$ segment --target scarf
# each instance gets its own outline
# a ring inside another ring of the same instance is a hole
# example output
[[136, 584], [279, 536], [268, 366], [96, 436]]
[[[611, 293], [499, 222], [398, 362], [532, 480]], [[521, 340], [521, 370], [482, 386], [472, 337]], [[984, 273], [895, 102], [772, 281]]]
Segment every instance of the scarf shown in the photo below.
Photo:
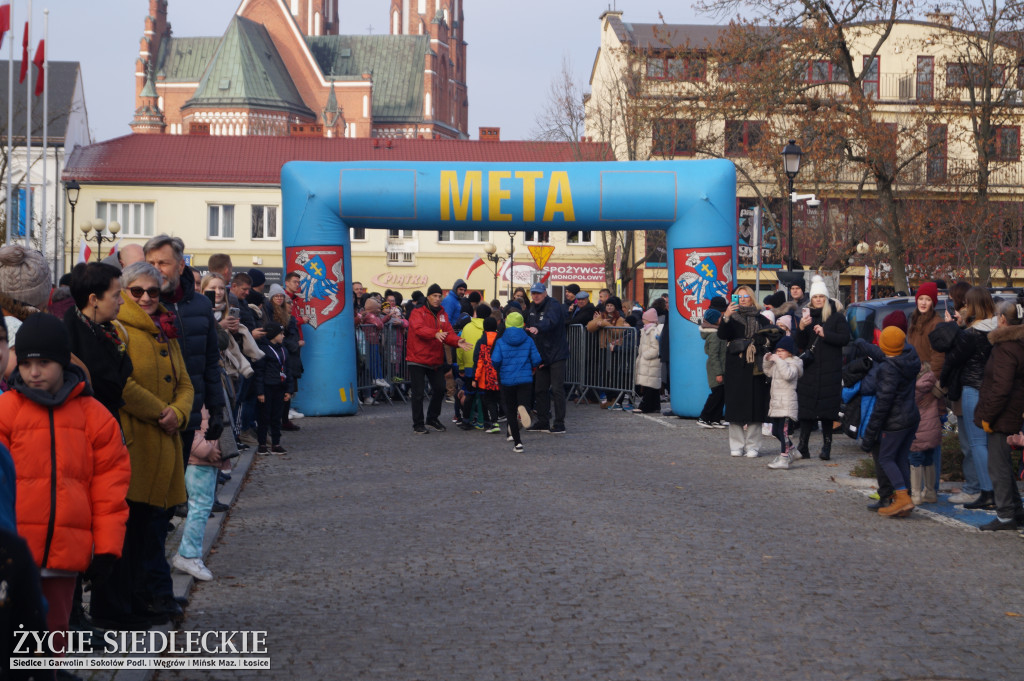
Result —
[[151, 318], [161, 334], [160, 342], [165, 342], [166, 340], [178, 338], [178, 330], [175, 321], [175, 317], [173, 313], [169, 311], [158, 312], [151, 314]]
[[106, 322], [98, 324], [84, 315], [76, 305], [74, 309], [79, 320], [89, 328], [96, 337], [111, 343], [116, 347], [119, 355], [124, 355], [127, 350], [126, 343], [118, 336], [115, 326], [110, 322]]
[[753, 339], [755, 332], [761, 328], [760, 320], [765, 320], [760, 314], [757, 308], [753, 306], [740, 307], [734, 314], [738, 321], [744, 325], [744, 338]]

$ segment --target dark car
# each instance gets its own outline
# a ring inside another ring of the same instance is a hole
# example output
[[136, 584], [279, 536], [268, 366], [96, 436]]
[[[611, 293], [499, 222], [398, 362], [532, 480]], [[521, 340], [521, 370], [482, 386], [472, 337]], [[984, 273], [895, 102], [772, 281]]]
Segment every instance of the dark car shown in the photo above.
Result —
[[[880, 328], [885, 317], [893, 311], [900, 310], [906, 315], [908, 322], [917, 305], [913, 296], [899, 296], [852, 303], [846, 308], [846, 315], [852, 332], [851, 339], [863, 338], [869, 342], [873, 341], [875, 328]], [[1003, 300], [1017, 300], [1018, 289], [1001, 288], [990, 290], [997, 305]], [[952, 313], [952, 302], [944, 291], [940, 290], [936, 309], [940, 315], [947, 307]]]

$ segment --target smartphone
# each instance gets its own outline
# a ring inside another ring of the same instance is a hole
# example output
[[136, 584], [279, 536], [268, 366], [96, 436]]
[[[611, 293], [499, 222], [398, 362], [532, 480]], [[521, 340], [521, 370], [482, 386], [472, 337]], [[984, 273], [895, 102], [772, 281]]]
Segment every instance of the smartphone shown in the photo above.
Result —
[[811, 316], [810, 310], [807, 308], [803, 308], [802, 313], [802, 317], [807, 318]]
[[240, 313], [238, 307], [230, 307], [229, 310], [229, 317], [234, 318], [238, 318]]
[[738, 294], [732, 294], [731, 299], [732, 303], [738, 305], [739, 299], [739, 298]]
[[212, 304], [216, 305], [216, 292], [212, 290], [204, 291], [204, 295], [209, 299]]

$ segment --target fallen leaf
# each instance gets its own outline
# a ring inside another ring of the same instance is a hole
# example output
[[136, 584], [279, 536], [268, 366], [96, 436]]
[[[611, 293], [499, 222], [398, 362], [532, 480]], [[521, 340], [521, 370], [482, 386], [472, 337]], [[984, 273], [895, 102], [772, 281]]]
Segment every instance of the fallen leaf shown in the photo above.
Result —
[[1005, 615], [1009, 617], [1021, 617], [1021, 613], [1011, 612], [1006, 612]]
[[826, 490], [826, 493], [833, 493], [836, 491], [829, 489], [831, 490]]

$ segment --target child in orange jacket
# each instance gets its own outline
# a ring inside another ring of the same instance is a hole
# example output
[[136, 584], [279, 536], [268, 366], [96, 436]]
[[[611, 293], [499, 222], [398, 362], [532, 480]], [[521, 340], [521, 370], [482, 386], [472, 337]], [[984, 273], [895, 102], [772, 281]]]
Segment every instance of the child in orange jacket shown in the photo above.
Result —
[[[29, 317], [20, 328], [17, 340], [18, 370], [11, 375], [9, 391], [0, 395], [0, 443], [10, 449], [17, 476], [17, 533], [25, 539], [41, 572], [43, 593], [48, 602], [47, 625], [51, 632], [66, 632], [77, 574], [87, 571], [95, 582], [106, 578], [122, 550], [128, 513], [126, 497], [130, 480], [130, 458], [117, 422], [107, 409], [93, 397], [83, 371], [70, 362], [70, 341], [62, 321], [42, 312]], [[58, 645], [64, 644], [62, 635], [56, 635]]]

